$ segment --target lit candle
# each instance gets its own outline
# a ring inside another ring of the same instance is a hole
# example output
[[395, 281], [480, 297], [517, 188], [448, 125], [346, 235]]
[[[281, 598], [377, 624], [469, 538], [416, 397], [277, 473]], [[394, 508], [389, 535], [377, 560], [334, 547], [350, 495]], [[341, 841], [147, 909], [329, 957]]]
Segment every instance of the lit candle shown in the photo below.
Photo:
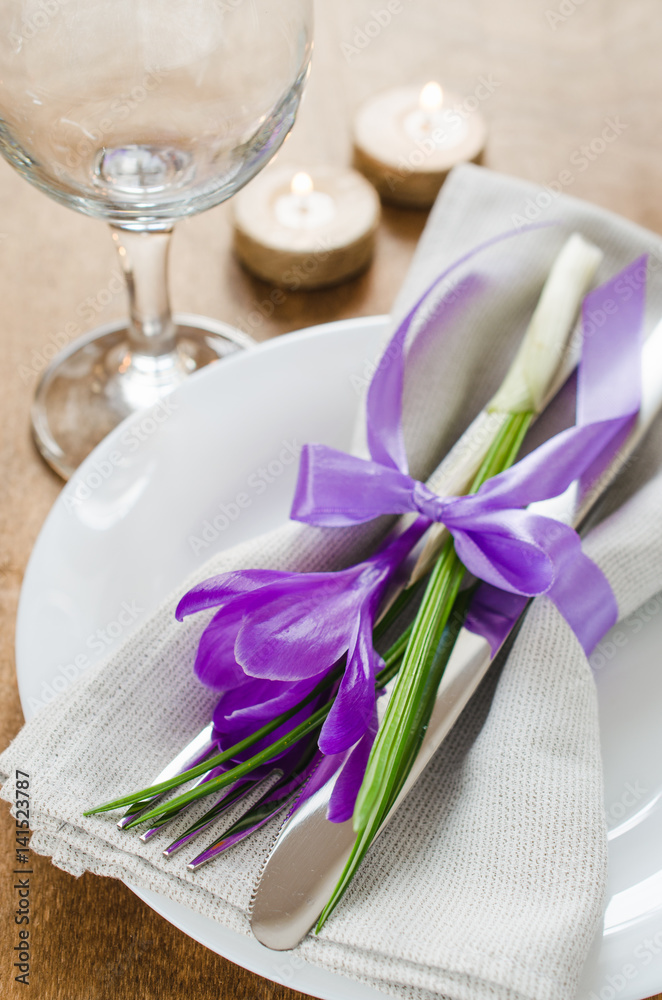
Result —
[[290, 192], [279, 196], [274, 203], [274, 210], [277, 221], [283, 226], [295, 229], [314, 229], [327, 224], [336, 216], [336, 203], [331, 195], [322, 191], [316, 191], [311, 176], [304, 172], [297, 172], [292, 179]]
[[475, 110], [469, 111], [456, 95], [449, 94], [434, 80], [421, 87], [403, 87], [387, 91], [370, 100], [360, 108], [355, 120], [354, 135], [355, 166], [373, 183], [385, 201], [408, 207], [429, 207], [434, 201], [449, 170], [460, 162], [479, 161], [485, 145], [486, 127], [483, 117]]
[[237, 255], [246, 268], [262, 279], [291, 290], [316, 288], [334, 284], [352, 277], [367, 267], [373, 255], [375, 236], [380, 216], [379, 199], [373, 187], [355, 170], [319, 167], [303, 172], [281, 163], [262, 172], [234, 198], [234, 244]]

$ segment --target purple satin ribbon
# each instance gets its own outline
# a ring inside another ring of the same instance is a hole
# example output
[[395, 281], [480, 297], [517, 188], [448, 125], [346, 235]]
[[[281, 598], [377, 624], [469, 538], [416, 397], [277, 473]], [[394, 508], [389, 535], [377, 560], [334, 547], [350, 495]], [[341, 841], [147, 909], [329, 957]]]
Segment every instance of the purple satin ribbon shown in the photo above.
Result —
[[533, 596], [547, 594], [570, 624], [587, 654], [617, 620], [618, 609], [611, 587], [599, 568], [582, 551], [578, 533], [558, 521], [526, 511], [528, 504], [560, 495], [619, 441], [639, 408], [641, 395], [641, 344], [645, 291], [642, 281], [630, 280], [646, 263], [645, 255], [587, 297], [584, 304], [584, 321], [591, 315], [605, 316], [603, 327], [585, 338], [579, 372], [576, 425], [551, 439], [506, 471], [485, 483], [475, 495], [442, 498], [409, 475], [402, 428], [402, 406], [407, 336], [422, 304], [443, 278], [475, 254], [469, 254], [438, 278], [399, 326], [369, 387], [367, 402], [367, 437], [371, 459], [361, 459], [322, 445], [304, 446], [291, 517], [313, 525], [337, 527], [363, 523], [380, 515], [414, 513], [444, 524], [453, 536], [457, 553], [467, 569], [486, 584], [471, 616], [472, 627], [496, 643], [514, 609]]

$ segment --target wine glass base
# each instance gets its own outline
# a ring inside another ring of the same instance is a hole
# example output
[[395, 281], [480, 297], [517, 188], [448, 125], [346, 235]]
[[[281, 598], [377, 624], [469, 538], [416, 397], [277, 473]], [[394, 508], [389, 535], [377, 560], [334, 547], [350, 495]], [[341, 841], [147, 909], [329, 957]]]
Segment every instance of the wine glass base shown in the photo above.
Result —
[[79, 339], [52, 361], [40, 380], [32, 407], [32, 429], [35, 442], [43, 458], [62, 478], [67, 479], [100, 441], [126, 417], [158, 402], [193, 372], [236, 351], [256, 347], [252, 338], [237, 329], [213, 319], [178, 313], [173, 319], [176, 325], [175, 350], [162, 358], [133, 358], [130, 354], [126, 322], [122, 321], [103, 326]]

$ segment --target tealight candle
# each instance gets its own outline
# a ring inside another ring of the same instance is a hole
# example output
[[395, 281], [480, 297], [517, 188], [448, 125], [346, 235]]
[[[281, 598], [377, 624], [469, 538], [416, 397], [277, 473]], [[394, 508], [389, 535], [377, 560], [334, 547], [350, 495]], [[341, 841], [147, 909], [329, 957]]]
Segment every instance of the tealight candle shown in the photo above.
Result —
[[398, 205], [421, 208], [428, 207], [433, 203], [449, 170], [460, 162], [479, 161], [485, 145], [486, 127], [484, 120], [477, 111], [469, 111], [458, 96], [444, 92], [437, 82], [431, 81], [422, 88], [404, 87], [390, 90], [370, 100], [359, 109], [354, 126], [354, 164], [374, 185], [384, 200]]
[[373, 254], [375, 235], [380, 216], [380, 203], [374, 188], [355, 170], [319, 166], [304, 173], [284, 164], [265, 170], [234, 198], [234, 244], [237, 255], [246, 268], [260, 278], [291, 290], [316, 288], [334, 284], [354, 276], [369, 264]]

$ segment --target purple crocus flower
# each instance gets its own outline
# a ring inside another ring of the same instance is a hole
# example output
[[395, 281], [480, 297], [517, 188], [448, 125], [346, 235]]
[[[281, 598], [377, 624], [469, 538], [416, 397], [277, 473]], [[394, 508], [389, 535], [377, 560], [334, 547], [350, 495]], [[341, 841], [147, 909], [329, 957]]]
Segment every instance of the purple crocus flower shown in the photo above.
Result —
[[[320, 732], [319, 747], [324, 755], [344, 754], [356, 745], [370, 729], [375, 703], [375, 676], [383, 664], [371, 641], [377, 611], [393, 574], [430, 524], [421, 516], [404, 533], [386, 543], [370, 558], [343, 571], [320, 573], [302, 573], [265, 570], [234, 571], [205, 581], [185, 594], [177, 609], [177, 619], [213, 606], [219, 609], [201, 636], [194, 669], [202, 682], [224, 692], [213, 721], [222, 741], [248, 731], [299, 703], [345, 654], [348, 660], [331, 710]], [[295, 717], [269, 737], [269, 743], [292, 729], [302, 719]], [[304, 719], [318, 706], [314, 704], [302, 710]]]
[[364, 734], [354, 747], [343, 753], [327, 756], [320, 755], [313, 768], [303, 791], [292, 807], [291, 814], [295, 811], [340, 770], [329, 798], [327, 817], [330, 821], [340, 823], [347, 821], [352, 817], [357, 796], [363, 780], [371, 750], [377, 733], [378, 723], [377, 709], [375, 704], [369, 724]]

